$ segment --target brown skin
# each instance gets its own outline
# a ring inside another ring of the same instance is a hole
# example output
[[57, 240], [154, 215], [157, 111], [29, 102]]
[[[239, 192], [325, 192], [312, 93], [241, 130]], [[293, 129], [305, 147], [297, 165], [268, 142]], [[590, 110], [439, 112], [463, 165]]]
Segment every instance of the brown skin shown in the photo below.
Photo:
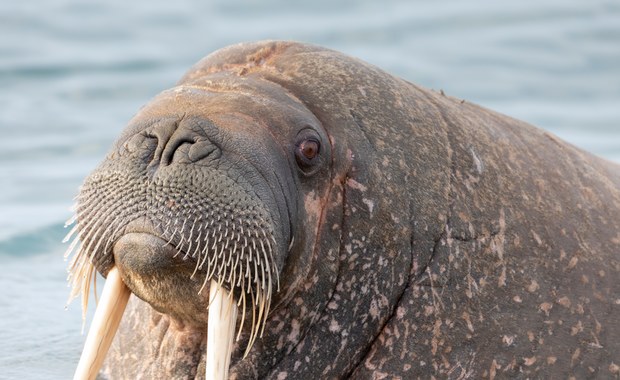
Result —
[[[263, 336], [243, 360], [244, 338], [235, 346], [231, 378], [315, 379], [320, 378], [556, 378], [617, 378], [620, 373], [620, 215], [620, 168], [563, 142], [541, 130], [488, 110], [413, 85], [362, 62], [322, 48], [294, 43], [268, 42], [235, 46], [218, 51], [194, 66], [179, 83], [180, 88], [197, 89], [198, 93], [181, 96], [164, 95], [136, 116], [134, 122], [183, 113], [210, 119], [216, 128], [247, 142], [249, 133], [282, 149], [257, 148], [259, 155], [282, 154], [273, 166], [276, 177], [292, 177], [281, 197], [267, 205], [275, 222], [289, 218], [291, 228], [277, 233], [281, 291], [275, 295]], [[187, 320], [157, 312], [134, 296], [103, 370], [111, 378], [204, 378], [205, 327], [199, 325], [203, 315]], [[310, 176], [298, 172], [291, 151], [300, 118], [313, 124], [323, 136], [322, 153], [330, 155]], [[294, 211], [283, 217], [282, 202]], [[173, 311], [182, 301], [168, 300]], [[185, 300], [198, 308], [205, 301]]]

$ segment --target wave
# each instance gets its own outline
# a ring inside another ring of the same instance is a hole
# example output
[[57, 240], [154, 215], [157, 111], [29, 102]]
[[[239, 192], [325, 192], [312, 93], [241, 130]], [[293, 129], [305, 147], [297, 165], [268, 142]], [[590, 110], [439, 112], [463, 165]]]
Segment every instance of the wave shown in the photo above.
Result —
[[66, 245], [61, 242], [68, 230], [64, 228], [64, 223], [55, 223], [30, 231], [16, 234], [8, 237], [0, 241], [0, 256], [31, 256], [54, 251], [61, 251], [66, 249]]

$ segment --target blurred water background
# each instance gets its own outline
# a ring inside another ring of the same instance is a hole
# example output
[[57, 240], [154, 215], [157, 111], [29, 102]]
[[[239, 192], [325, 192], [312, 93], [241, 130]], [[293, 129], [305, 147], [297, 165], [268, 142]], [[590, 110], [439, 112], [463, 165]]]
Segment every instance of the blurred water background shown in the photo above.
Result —
[[85, 175], [99, 162], [128, 119], [155, 94], [171, 85], [197, 60], [216, 49], [232, 43], [262, 39], [293, 39], [323, 45], [362, 58], [410, 81], [474, 102], [542, 127], [583, 148], [611, 160], [620, 161], [620, 3], [616, 0], [526, 0], [508, 3], [488, 0], [456, 1], [359, 1], [221, 0], [199, 1], [188, 0], [133, 2], [122, 0], [28, 0], [0, 2], [0, 269], [0, 379], [66, 379], [72, 376], [83, 342], [79, 301], [64, 310], [67, 293], [62, 241], [72, 199]]

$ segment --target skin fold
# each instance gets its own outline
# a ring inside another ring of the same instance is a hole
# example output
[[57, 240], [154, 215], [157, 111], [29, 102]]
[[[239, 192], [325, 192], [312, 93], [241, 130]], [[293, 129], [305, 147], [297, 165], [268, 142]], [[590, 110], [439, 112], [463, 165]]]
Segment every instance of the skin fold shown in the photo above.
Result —
[[[135, 116], [99, 168], [88, 177], [79, 198], [78, 217], [82, 235], [93, 241], [93, 264], [103, 275], [115, 264], [133, 295], [101, 374], [106, 378], [204, 379], [208, 289], [200, 291], [209, 273], [199, 260], [224, 252], [214, 260], [214, 275], [237, 297], [262, 294], [271, 311], [263, 317], [264, 330], [243, 358], [252, 334], [252, 323], [238, 324], [241, 335], [233, 349], [230, 376], [234, 379], [431, 378], [613, 378], [620, 375], [620, 259], [620, 168], [523, 122], [404, 81], [363, 62], [324, 48], [291, 42], [264, 42], [231, 46], [215, 52], [193, 66], [174, 88], [161, 93]], [[257, 247], [244, 252], [260, 262], [256, 269], [234, 269], [236, 261], [244, 262], [240, 248], [228, 248], [254, 235]], [[232, 278], [234, 273], [249, 274], [244, 290]], [[204, 235], [220, 228], [221, 234], [204, 244]], [[246, 303], [246, 319], [252, 319], [252, 309]], [[86, 219], [100, 218], [87, 228]]]

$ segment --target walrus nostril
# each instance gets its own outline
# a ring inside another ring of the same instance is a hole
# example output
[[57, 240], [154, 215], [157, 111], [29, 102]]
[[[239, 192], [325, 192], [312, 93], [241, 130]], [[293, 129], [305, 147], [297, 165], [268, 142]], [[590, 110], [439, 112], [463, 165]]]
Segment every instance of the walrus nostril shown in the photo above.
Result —
[[175, 163], [193, 163], [201, 160], [218, 152], [219, 148], [207, 137], [205, 131], [201, 128], [200, 124], [189, 122], [175, 121], [171, 123], [169, 120], [164, 123], [160, 123], [146, 131], [146, 137], [157, 139], [157, 146], [151, 153], [149, 157], [149, 167], [165, 166]]
[[191, 136], [187, 136], [183, 135], [179, 136], [176, 132], [166, 146], [163, 152], [160, 163], [164, 166], [169, 165], [173, 162], [184, 162], [183, 158], [184, 156], [188, 159], [186, 160], [191, 162], [191, 159], [189, 159], [189, 152], [191, 148], [195, 141], [191, 140]]
[[218, 151], [218, 148], [209, 139], [190, 130], [177, 130], [168, 142], [162, 154], [161, 161], [161, 165], [165, 166], [174, 163], [193, 163], [201, 160], [209, 156]]

